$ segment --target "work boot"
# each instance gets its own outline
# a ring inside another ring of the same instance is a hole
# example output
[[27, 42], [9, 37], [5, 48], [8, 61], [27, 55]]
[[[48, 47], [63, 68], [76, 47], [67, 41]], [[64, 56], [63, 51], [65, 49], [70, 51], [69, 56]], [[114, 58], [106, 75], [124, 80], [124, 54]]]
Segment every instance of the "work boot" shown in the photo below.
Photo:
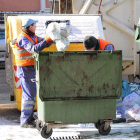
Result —
[[30, 122], [35, 121], [36, 123], [38, 119], [39, 118], [35, 115], [34, 115], [27, 120]]
[[21, 127], [26, 128], [36, 128], [36, 121], [35, 120], [31, 120], [31, 118], [29, 118], [27, 122], [27, 123], [21, 125]]

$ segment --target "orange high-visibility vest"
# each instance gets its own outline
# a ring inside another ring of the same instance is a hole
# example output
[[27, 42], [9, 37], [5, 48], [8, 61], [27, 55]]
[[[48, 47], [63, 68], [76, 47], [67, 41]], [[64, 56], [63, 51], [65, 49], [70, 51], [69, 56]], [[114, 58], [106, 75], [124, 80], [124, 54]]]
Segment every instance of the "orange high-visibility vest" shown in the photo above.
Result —
[[99, 39], [100, 49], [101, 50], [105, 50], [105, 47], [108, 45], [113, 45], [114, 49], [115, 50], [116, 50], [113, 44], [105, 40], [99, 38], [98, 41]]
[[12, 46], [13, 50], [13, 51], [15, 55], [15, 60], [16, 66], [27, 66], [34, 65], [34, 58], [32, 57], [32, 53], [29, 53], [26, 49], [18, 47], [18, 42], [21, 37], [25, 37], [29, 39], [29, 41], [30, 41], [35, 44], [37, 44], [38, 43], [36, 34], [34, 38], [35, 39], [35, 43], [30, 36], [25, 33], [21, 32], [23, 33], [19, 33], [21, 34], [19, 35], [15, 45], [14, 46], [13, 48]]

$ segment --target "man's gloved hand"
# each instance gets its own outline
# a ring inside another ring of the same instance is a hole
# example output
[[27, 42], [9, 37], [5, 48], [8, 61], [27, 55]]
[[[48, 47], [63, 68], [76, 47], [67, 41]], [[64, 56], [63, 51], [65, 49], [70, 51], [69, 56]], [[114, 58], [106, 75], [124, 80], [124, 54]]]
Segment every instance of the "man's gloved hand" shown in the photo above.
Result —
[[47, 35], [45, 37], [45, 41], [49, 44], [54, 41]]

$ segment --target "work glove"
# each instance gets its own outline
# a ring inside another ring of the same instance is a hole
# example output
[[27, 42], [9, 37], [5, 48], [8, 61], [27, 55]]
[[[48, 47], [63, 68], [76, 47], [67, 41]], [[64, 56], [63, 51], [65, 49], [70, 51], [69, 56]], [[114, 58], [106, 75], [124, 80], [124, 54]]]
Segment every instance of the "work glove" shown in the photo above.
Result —
[[45, 37], [45, 41], [49, 44], [54, 41], [47, 35]]

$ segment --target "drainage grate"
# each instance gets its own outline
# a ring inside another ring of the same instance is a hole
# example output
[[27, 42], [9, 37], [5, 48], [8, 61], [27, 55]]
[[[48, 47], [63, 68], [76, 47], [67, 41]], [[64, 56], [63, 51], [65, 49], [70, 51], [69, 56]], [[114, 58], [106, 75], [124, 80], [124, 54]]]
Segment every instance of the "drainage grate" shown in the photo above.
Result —
[[50, 137], [50, 140], [66, 140], [79, 139], [86, 139], [86, 137], [84, 136], [67, 136], [63, 137]]

